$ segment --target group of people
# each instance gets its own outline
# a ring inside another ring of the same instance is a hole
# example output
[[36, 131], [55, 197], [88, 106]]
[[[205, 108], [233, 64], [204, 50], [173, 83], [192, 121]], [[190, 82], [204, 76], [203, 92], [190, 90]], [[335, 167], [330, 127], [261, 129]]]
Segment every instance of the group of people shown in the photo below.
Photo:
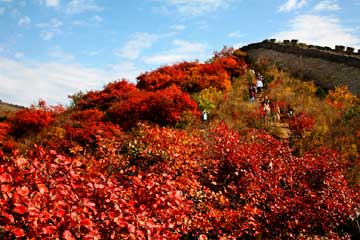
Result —
[[[263, 102], [262, 100], [263, 109], [265, 113], [265, 121], [268, 121], [273, 120], [276, 122], [280, 122], [281, 116], [281, 110], [279, 106], [275, 105], [271, 106], [270, 101], [267, 95], [266, 96], [265, 94]], [[255, 71], [254, 70], [250, 70], [251, 74], [256, 77], [256, 85], [255, 83], [251, 83], [249, 87], [249, 100], [251, 104], [255, 101], [256, 93], [260, 93], [263, 91], [264, 85], [264, 77], [259, 73], [255, 73]], [[287, 109], [287, 116], [290, 117], [294, 117], [294, 112], [292, 108], [288, 104]]]
[[272, 109], [270, 105], [270, 100], [269, 100], [267, 95], [264, 96], [263, 105], [263, 109], [265, 112], [265, 121], [269, 121], [271, 118], [271, 116], [272, 114], [275, 122], [280, 122], [280, 118], [281, 111], [279, 106], [278, 105], [274, 105]]
[[[249, 91], [249, 98], [251, 103], [253, 103], [254, 102], [256, 93], [261, 93], [262, 89], [264, 86], [263, 80], [264, 80], [263, 76], [259, 73], [257, 73], [256, 76], [256, 84], [252, 83], [250, 84]], [[255, 73], [254, 70], [253, 73]]]
[[[268, 95], [265, 95], [263, 103], [263, 109], [265, 112], [265, 121], [273, 120], [276, 122], [280, 122], [281, 116], [281, 110], [279, 105], [275, 104], [271, 107], [270, 105], [270, 101], [267, 96]], [[289, 105], [287, 105], [287, 109], [286, 116], [289, 118], [295, 117], [294, 111], [292, 107]]]
[[[281, 116], [281, 110], [278, 104], [271, 107], [271, 104], [269, 99], [267, 95], [266, 96], [265, 94], [263, 102], [262, 100], [263, 109], [265, 113], [265, 121], [269, 121], [272, 119], [276, 122], [280, 122]], [[250, 84], [249, 89], [249, 98], [251, 103], [253, 103], [255, 99], [256, 93], [260, 93], [263, 91], [264, 85], [264, 77], [259, 73], [255, 73], [254, 69], [249, 71], [256, 76], [256, 84], [252, 83]], [[294, 112], [292, 108], [288, 104], [287, 109], [287, 116], [290, 117], [294, 117]], [[204, 110], [201, 117], [204, 122], [208, 120], [209, 112], [206, 110]]]

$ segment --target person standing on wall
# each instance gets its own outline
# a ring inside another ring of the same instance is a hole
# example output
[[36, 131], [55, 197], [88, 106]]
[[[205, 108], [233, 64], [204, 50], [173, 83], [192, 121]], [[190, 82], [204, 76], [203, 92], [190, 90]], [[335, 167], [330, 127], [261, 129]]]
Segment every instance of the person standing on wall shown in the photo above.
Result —
[[204, 121], [204, 122], [208, 120], [208, 113], [205, 109], [202, 113], [202, 121]]
[[254, 84], [251, 84], [249, 88], [249, 97], [250, 103], [253, 103], [255, 99], [256, 89]]
[[257, 88], [257, 92], [260, 93], [261, 93], [261, 91], [264, 85], [263, 84], [263, 80], [262, 82], [263, 77], [259, 74], [257, 76], [256, 86]]

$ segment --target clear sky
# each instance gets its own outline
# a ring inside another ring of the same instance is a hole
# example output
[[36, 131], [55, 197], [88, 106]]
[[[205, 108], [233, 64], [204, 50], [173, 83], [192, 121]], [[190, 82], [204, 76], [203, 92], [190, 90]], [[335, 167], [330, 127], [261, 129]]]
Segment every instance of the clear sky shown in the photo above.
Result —
[[134, 82], [139, 73], [151, 70], [159, 66], [184, 60], [207, 60], [215, 50], [220, 50], [224, 45], [237, 47], [269, 38], [286, 39], [296, 39], [309, 44], [333, 47], [338, 44], [360, 48], [360, 0], [139, 0], [0, 0], [0, 99], [4, 101], [27, 106], [36, 103], [40, 97], [50, 104], [69, 104], [67, 96], [76, 92], [102, 88], [108, 82], [123, 78]]

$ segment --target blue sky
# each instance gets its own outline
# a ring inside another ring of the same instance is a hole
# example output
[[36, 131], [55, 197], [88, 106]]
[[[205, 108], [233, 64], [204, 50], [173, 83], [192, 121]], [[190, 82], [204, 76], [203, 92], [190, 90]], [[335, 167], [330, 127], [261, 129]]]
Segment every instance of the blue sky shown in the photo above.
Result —
[[159, 66], [184, 60], [191, 61], [196, 59], [203, 61], [209, 58], [215, 50], [220, 50], [224, 45], [238, 47], [269, 38], [286, 39], [297, 39], [306, 43], [333, 47], [338, 44], [360, 48], [360, 0], [209, 0], [53, 0], [0, 0], [0, 99], [4, 101], [27, 106], [36, 103], [39, 98], [46, 100], [50, 104], [69, 104], [67, 96], [80, 90], [84, 91], [101, 88], [108, 82], [123, 78], [133, 82], [140, 73], [154, 69]]

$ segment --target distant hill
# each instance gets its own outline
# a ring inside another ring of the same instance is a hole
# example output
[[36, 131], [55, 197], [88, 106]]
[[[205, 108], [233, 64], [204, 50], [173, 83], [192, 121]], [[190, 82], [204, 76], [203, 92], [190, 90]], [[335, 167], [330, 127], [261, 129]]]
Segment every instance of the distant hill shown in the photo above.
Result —
[[20, 109], [24, 108], [25, 107], [9, 103], [4, 102], [0, 100], [0, 114], [2, 114], [8, 112], [14, 112]]

